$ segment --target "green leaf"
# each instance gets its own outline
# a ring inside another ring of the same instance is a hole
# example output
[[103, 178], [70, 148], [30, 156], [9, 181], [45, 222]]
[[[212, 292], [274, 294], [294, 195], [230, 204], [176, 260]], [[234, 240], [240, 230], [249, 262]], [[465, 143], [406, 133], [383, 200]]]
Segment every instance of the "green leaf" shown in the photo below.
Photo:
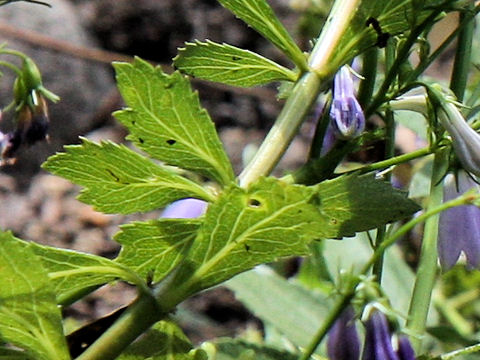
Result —
[[40, 261], [30, 248], [20, 243], [8, 232], [0, 232], [0, 339], [25, 350], [28, 355], [37, 360], [68, 360], [70, 357], [63, 332], [60, 310], [57, 306], [54, 290]]
[[159, 67], [155, 68], [146, 62], [137, 58], [132, 64], [122, 63], [114, 63], [117, 76], [118, 87], [126, 103], [129, 108], [114, 113], [118, 120], [128, 128], [130, 135], [126, 137], [151, 156], [166, 163], [199, 173], [224, 185], [230, 183], [234, 178], [233, 170], [216, 132], [215, 127], [208, 114], [200, 105], [198, 95], [193, 92], [187, 79], [177, 72], [167, 76]]
[[221, 4], [261, 34], [289, 57], [299, 68], [304, 69], [306, 66], [306, 58], [274, 13], [272, 9], [265, 0], [218, 0]]
[[121, 227], [121, 231], [114, 236], [115, 240], [121, 244], [122, 248], [116, 261], [132, 269], [141, 276], [146, 277], [151, 277], [154, 282], [161, 280], [167, 274], [184, 258], [192, 242], [195, 237], [200, 224], [200, 220], [188, 219], [161, 219], [144, 222], [137, 222], [125, 225]]
[[211, 201], [212, 197], [203, 187], [165, 168], [155, 164], [146, 158], [122, 145], [106, 142], [98, 144], [83, 139], [83, 143], [79, 145], [65, 146], [66, 153], [60, 153], [49, 158], [43, 167], [53, 173], [85, 187], [78, 198], [82, 201], [92, 205], [97, 210], [107, 213], [119, 213], [126, 214], [141, 211], [148, 211], [162, 207], [175, 200], [190, 197], [194, 197]]
[[218, 360], [295, 360], [299, 357], [285, 351], [281, 351], [267, 346], [247, 342], [247, 341], [236, 339], [220, 339], [203, 345], [202, 346], [207, 350], [207, 354], [211, 352], [211, 358]]
[[77, 252], [72, 250], [55, 248], [34, 243], [23, 242], [24, 246], [28, 246], [41, 259], [43, 267], [47, 272], [48, 276], [57, 296], [57, 302], [64, 305], [69, 304], [74, 301], [81, 295], [83, 291], [98, 285], [102, 285], [115, 280], [121, 279], [140, 286], [144, 286], [144, 282], [131, 270], [126, 267], [111, 260], [95, 255]]
[[24, 352], [6, 348], [0, 348], [0, 360], [35, 360], [34, 358], [28, 355]]
[[315, 192], [313, 188], [297, 185], [290, 185], [272, 178], [263, 178], [246, 190], [233, 185], [224, 191], [215, 204], [209, 205], [204, 222], [194, 242], [186, 260], [195, 271], [187, 284], [182, 284], [187, 287], [192, 286], [196, 290], [206, 288], [223, 281], [258, 264], [272, 261], [280, 257], [307, 254], [308, 250], [307, 244], [318, 236], [327, 223], [326, 219], [311, 202]]
[[294, 72], [278, 64], [255, 53], [226, 44], [220, 44], [209, 41], [203, 43], [198, 41], [194, 43], [187, 43], [185, 48], [180, 49], [178, 54], [174, 61], [175, 66], [180, 70], [194, 77], [240, 87], [249, 87], [282, 80], [291, 81], [295, 81], [297, 76]]
[[190, 342], [182, 331], [173, 321], [167, 320], [162, 320], [154, 325], [142, 338], [131, 345], [116, 359], [119, 360], [198, 360], [207, 360], [202, 350], [193, 350]]
[[375, 179], [374, 175], [367, 174], [359, 176], [355, 175], [343, 176], [335, 179], [322, 182], [316, 186], [318, 197], [317, 201], [323, 215], [329, 217], [329, 224], [322, 232], [322, 238], [340, 238], [353, 235], [357, 232], [373, 229], [385, 224], [400, 220], [412, 215], [421, 209], [416, 203], [406, 197], [405, 193], [394, 188], [387, 182]]
[[[359, 6], [345, 33], [336, 47], [334, 55], [330, 62], [334, 68], [334, 70], [368, 48], [377, 44], [382, 36], [376, 31], [372, 25], [372, 21], [378, 23], [379, 29], [383, 34], [388, 33], [390, 36], [397, 35], [408, 30], [417, 25], [429, 15], [433, 11], [433, 7], [445, 2], [438, 0], [428, 0], [420, 2], [416, 0], [407, 0], [389, 1], [385, 0], [379, 1], [363, 0]], [[423, 3], [417, 9], [416, 3]]]
[[280, 276], [266, 266], [260, 266], [252, 270], [239, 275], [229, 280], [225, 285], [235, 293], [235, 297], [243, 303], [249, 310], [263, 321], [273, 326], [283, 334], [288, 340], [301, 347], [306, 347], [309, 343], [328, 313], [332, 305], [332, 300], [320, 293], [308, 291], [303, 287]]

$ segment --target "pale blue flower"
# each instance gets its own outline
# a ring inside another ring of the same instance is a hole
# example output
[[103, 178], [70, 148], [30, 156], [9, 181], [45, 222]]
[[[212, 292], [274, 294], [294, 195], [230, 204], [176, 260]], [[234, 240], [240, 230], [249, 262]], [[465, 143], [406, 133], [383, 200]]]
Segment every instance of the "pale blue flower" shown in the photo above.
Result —
[[[438, 252], [441, 266], [445, 270], [450, 269], [458, 260], [462, 252], [465, 254], [468, 266], [472, 268], [478, 268], [480, 265], [480, 209], [474, 205], [463, 205], [448, 209], [440, 214], [438, 244]], [[473, 187], [480, 187], [466, 172], [460, 171], [457, 176], [457, 184], [453, 175], [447, 176], [444, 188], [444, 201], [449, 201], [461, 195]]]
[[198, 199], [190, 198], [180, 200], [176, 201], [167, 206], [164, 210], [161, 217], [164, 218], [195, 218], [200, 216], [204, 214], [206, 210], [208, 203], [204, 201]]
[[330, 111], [330, 116], [332, 120], [332, 127], [337, 137], [346, 140], [359, 136], [363, 131], [365, 127], [365, 118], [361, 107], [356, 98], [355, 93], [354, 83], [351, 72], [348, 66], [343, 66], [335, 76], [334, 80], [333, 99]]
[[445, 111], [440, 111], [439, 118], [444, 128], [447, 130], [451, 137], [454, 150], [464, 169], [473, 174], [480, 176], [480, 136], [465, 120], [455, 104], [447, 102], [442, 108]]

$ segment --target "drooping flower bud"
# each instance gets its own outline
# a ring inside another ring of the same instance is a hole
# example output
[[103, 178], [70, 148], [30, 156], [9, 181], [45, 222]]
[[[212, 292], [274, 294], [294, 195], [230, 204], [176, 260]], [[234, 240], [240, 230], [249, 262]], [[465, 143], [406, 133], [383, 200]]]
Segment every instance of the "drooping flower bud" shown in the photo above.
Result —
[[398, 345], [397, 354], [399, 358], [399, 360], [414, 360], [416, 359], [414, 350], [408, 338], [404, 335], [400, 335], [398, 338]]
[[392, 339], [387, 320], [384, 314], [379, 311], [374, 310], [370, 315], [366, 323], [366, 328], [365, 343], [362, 358], [362, 360], [400, 360], [392, 345]]
[[[468, 267], [477, 268], [480, 266], [480, 210], [476, 205], [463, 205], [448, 209], [440, 214], [439, 224], [438, 253], [441, 266], [445, 270], [450, 269], [457, 261], [462, 251], [466, 255]], [[448, 175], [445, 181], [444, 192], [444, 201], [449, 201], [461, 195], [473, 187], [480, 188], [464, 171], [460, 171], [457, 176], [457, 184], [455, 184], [455, 180], [453, 175]]]
[[35, 104], [31, 106], [26, 105], [19, 108], [16, 113], [16, 117], [17, 125], [15, 130], [5, 135], [5, 142], [1, 154], [4, 163], [14, 163], [17, 151], [23, 146], [30, 146], [39, 141], [42, 141], [48, 139], [48, 131], [49, 125], [47, 104], [44, 98], [39, 94], [33, 91], [33, 95], [35, 98]]
[[60, 99], [44, 87], [42, 83], [40, 72], [34, 62], [26, 56], [23, 60], [23, 65], [21, 73], [14, 83], [14, 94], [15, 112], [16, 128], [8, 134], [4, 135], [1, 145], [1, 158], [0, 165], [9, 164], [14, 163], [17, 152], [23, 147], [30, 146], [39, 141], [48, 140], [48, 134], [49, 123], [48, 114], [48, 109], [46, 99], [56, 102]]
[[444, 127], [449, 133], [451, 137], [454, 150], [464, 169], [473, 174], [480, 176], [480, 135], [467, 123], [458, 109], [453, 103], [447, 103], [443, 108], [439, 115], [439, 119]]
[[327, 343], [327, 352], [330, 360], [358, 360], [360, 357], [360, 342], [355, 323], [354, 312], [352, 308], [348, 307], [343, 312], [337, 320], [329, 332], [329, 335]]
[[179, 200], [172, 203], [166, 207], [161, 216], [163, 218], [195, 218], [200, 216], [204, 214], [206, 210], [208, 203], [202, 200], [191, 198]]
[[330, 111], [330, 116], [332, 120], [332, 126], [338, 138], [346, 140], [356, 137], [362, 133], [365, 126], [365, 118], [362, 109], [355, 96], [354, 84], [351, 72], [347, 66], [343, 66], [335, 76], [334, 81], [333, 99]]

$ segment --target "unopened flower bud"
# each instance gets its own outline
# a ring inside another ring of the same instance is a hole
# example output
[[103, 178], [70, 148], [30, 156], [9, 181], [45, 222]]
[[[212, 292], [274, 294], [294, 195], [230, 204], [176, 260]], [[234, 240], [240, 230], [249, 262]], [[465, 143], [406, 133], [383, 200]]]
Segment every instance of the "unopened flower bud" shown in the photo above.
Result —
[[347, 66], [343, 66], [335, 76], [334, 81], [333, 99], [330, 111], [330, 116], [332, 120], [332, 125], [337, 137], [346, 140], [359, 136], [363, 132], [365, 125], [365, 118], [362, 109], [355, 96], [354, 84], [351, 72]]
[[400, 360], [414, 360], [416, 359], [414, 350], [409, 340], [405, 335], [401, 335], [398, 339], [398, 347], [397, 352], [399, 359]]
[[337, 320], [329, 332], [329, 335], [327, 345], [327, 349], [329, 360], [358, 360], [360, 356], [360, 342], [357, 330], [355, 324], [354, 312], [352, 308], [348, 307], [343, 312]]
[[451, 137], [454, 150], [464, 169], [473, 174], [480, 176], [480, 135], [467, 123], [458, 109], [453, 103], [446, 103], [439, 115], [439, 119], [444, 127], [449, 133]]
[[362, 358], [362, 360], [399, 360], [397, 353], [393, 350], [391, 335], [387, 320], [384, 314], [378, 311], [374, 310], [370, 315], [366, 323], [366, 331], [364, 348]]
[[16, 118], [17, 126], [13, 131], [3, 136], [1, 147], [1, 152], [2, 164], [9, 163], [13, 163], [15, 160], [16, 154], [22, 146], [30, 146], [39, 141], [42, 141], [48, 139], [48, 131], [49, 125], [47, 104], [44, 98], [39, 94], [34, 91], [35, 101], [36, 104], [31, 106], [24, 104], [16, 111]]
[[33, 60], [28, 57], [24, 57], [23, 61], [22, 76], [24, 84], [27, 89], [35, 90], [43, 86], [42, 83], [42, 78], [39, 70]]

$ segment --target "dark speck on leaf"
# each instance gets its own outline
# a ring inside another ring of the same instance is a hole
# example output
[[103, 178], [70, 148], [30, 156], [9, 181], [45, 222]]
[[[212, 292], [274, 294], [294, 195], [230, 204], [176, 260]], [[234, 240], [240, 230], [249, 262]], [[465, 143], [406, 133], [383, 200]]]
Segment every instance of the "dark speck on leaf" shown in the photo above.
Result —
[[245, 249], [248, 253], [250, 249], [250, 246], [247, 244], [244, 244]]
[[144, 140], [142, 138], [138, 138], [138, 140], [142, 145], [144, 142]]
[[107, 169], [105, 170], [114, 178], [116, 182], [119, 182], [120, 181], [119, 177], [114, 174], [111, 170]]
[[233, 56], [232, 55], [232, 60], [235, 61], [241, 60], [241, 57]]
[[330, 222], [332, 225], [336, 225], [338, 222], [338, 220], [333, 218], [330, 220]]
[[260, 201], [256, 199], [250, 199], [248, 203], [249, 206], [252, 207], [260, 207], [262, 205]]
[[322, 203], [321, 198], [319, 194], [315, 194], [309, 199], [308, 203], [313, 204], [311, 205], [317, 206], [317, 207], [322, 205]]
[[168, 145], [174, 145], [176, 142], [176, 140], [172, 139], [170, 139], [166, 141]]
[[134, 121], [133, 119], [131, 122], [132, 125], [135, 125], [136, 123], [135, 119]]

